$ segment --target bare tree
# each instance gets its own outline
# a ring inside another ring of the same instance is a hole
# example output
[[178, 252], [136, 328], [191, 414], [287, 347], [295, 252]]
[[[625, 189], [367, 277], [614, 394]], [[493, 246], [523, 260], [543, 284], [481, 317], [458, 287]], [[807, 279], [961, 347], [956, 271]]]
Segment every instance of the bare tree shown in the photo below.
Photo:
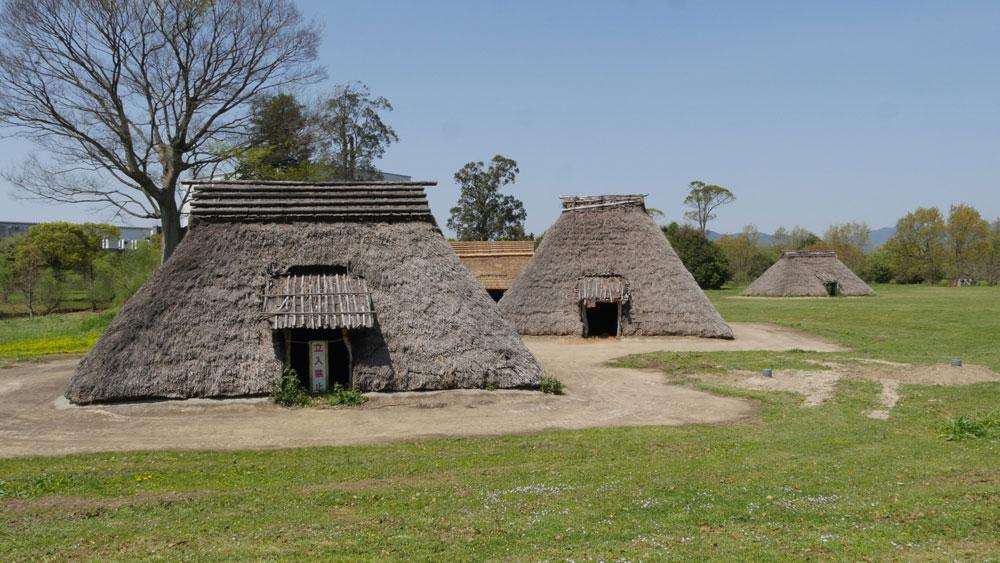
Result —
[[716, 218], [714, 211], [719, 207], [733, 202], [736, 198], [729, 189], [716, 185], [709, 185], [699, 181], [693, 181], [689, 183], [690, 191], [684, 202], [687, 206], [691, 207], [692, 211], [685, 212], [685, 217], [695, 222], [702, 234], [706, 234], [708, 221]]
[[159, 219], [163, 230], [163, 259], [168, 258], [181, 239], [180, 213], [188, 195], [180, 186], [181, 177], [212, 173], [219, 164], [227, 161], [245, 140], [248, 102], [258, 95], [319, 79], [322, 71], [314, 65], [319, 35], [316, 27], [304, 23], [292, 0], [7, 0], [0, 15], [0, 121], [45, 150], [45, 159], [32, 158], [6, 176], [27, 195], [59, 202], [107, 205], [133, 217]]

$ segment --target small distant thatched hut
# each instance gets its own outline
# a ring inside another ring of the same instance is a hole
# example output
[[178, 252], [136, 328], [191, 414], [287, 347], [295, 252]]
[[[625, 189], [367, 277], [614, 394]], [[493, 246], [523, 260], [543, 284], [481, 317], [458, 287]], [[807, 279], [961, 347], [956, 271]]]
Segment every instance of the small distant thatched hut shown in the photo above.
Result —
[[535, 387], [541, 382], [539, 365], [441, 235], [428, 206], [423, 182], [307, 183], [211, 181], [194, 185], [190, 229], [175, 253], [131, 299], [77, 369], [65, 394], [74, 403], [161, 398], [226, 397], [268, 394], [284, 365], [295, 367], [315, 391], [337, 383], [362, 390], [397, 391], [494, 386], [502, 388]]
[[534, 241], [451, 241], [450, 244], [461, 261], [476, 277], [483, 287], [495, 301], [499, 300], [510, 287], [534, 254]]
[[874, 290], [842, 263], [833, 251], [785, 251], [777, 262], [749, 286], [744, 294], [750, 296], [790, 297], [795, 296], [866, 296], [875, 294]]
[[682, 263], [659, 228], [646, 212], [643, 195], [608, 195], [588, 197], [562, 197], [562, 215], [546, 233], [533, 258], [499, 303], [502, 313], [521, 334], [578, 336], [687, 335], [732, 339], [732, 332]]

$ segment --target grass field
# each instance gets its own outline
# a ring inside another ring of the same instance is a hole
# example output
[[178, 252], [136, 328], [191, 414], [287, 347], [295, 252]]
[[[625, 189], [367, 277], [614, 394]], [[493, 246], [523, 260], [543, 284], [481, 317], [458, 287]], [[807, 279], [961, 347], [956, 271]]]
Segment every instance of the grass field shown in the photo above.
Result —
[[4, 362], [38, 359], [47, 355], [81, 353], [86, 352], [103, 332], [114, 317], [115, 311], [111, 310], [94, 313], [86, 312], [48, 315], [31, 319], [27, 318], [9, 319], [0, 321], [0, 365]]
[[[157, 452], [0, 460], [0, 560], [64, 558], [237, 559], [384, 559], [637, 560], [688, 559], [988, 560], [1000, 558], [1000, 441], [995, 437], [948, 442], [939, 436], [945, 419], [1000, 409], [1000, 383], [955, 387], [907, 386], [889, 420], [872, 420], [860, 414], [878, 403], [878, 385], [846, 378], [832, 401], [807, 409], [791, 394], [764, 394], [710, 386], [718, 392], [757, 399], [763, 407], [760, 422], [734, 425], [604, 429], [482, 439], [448, 439], [365, 447], [296, 449], [227, 453]], [[1000, 352], [995, 350], [1000, 318], [1000, 290], [880, 287], [880, 297], [861, 300], [744, 300], [719, 292], [712, 296], [727, 320], [776, 322], [828, 337], [856, 349], [836, 356], [937, 363], [955, 357], [1000, 369]], [[755, 362], [790, 366], [821, 353], [754, 354], [740, 357], [710, 354], [679, 355], [664, 370], [719, 369]], [[657, 358], [629, 358], [655, 365]], [[0, 340], [11, 333], [0, 327]]]

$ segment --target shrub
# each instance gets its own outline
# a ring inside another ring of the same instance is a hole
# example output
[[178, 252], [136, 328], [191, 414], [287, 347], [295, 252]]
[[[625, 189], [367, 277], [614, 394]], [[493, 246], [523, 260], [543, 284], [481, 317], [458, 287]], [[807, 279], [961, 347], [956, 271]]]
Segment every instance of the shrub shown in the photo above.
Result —
[[360, 405], [366, 402], [367, 398], [359, 391], [352, 389], [346, 389], [340, 383], [335, 383], [331, 392], [323, 397], [322, 400], [325, 404], [333, 406], [351, 406]]
[[947, 419], [941, 426], [939, 437], [949, 441], [958, 441], [988, 437], [1000, 435], [1000, 409], [981, 416], [976, 415], [970, 416], [961, 415], [957, 417]]
[[271, 395], [273, 401], [277, 404], [288, 407], [303, 406], [309, 403], [310, 399], [309, 395], [302, 385], [296, 370], [287, 367], [276, 382]]
[[541, 381], [540, 388], [541, 391], [546, 394], [560, 395], [564, 394], [563, 385], [560, 380], [552, 377], [543, 377]]
[[894, 275], [891, 262], [891, 257], [888, 251], [884, 249], [878, 249], [867, 256], [865, 269], [862, 277], [868, 282], [883, 283], [888, 283], [893, 280]]
[[662, 229], [680, 259], [702, 289], [719, 289], [733, 277], [727, 258], [719, 248], [697, 229], [687, 225], [680, 225], [675, 222]]

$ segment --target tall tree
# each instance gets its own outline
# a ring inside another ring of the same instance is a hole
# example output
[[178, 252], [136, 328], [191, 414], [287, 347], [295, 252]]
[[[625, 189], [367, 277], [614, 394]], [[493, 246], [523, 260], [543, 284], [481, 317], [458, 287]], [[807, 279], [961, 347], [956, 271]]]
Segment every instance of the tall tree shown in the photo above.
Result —
[[1000, 281], [1000, 219], [998, 219], [991, 224], [990, 229], [989, 245], [986, 257], [984, 261], [984, 279], [991, 285], [997, 285]]
[[499, 193], [502, 187], [515, 182], [519, 171], [516, 161], [496, 154], [487, 169], [482, 161], [466, 163], [453, 177], [460, 187], [460, 197], [457, 205], [450, 210], [451, 214], [446, 225], [457, 233], [459, 240], [516, 240], [525, 238], [524, 224], [526, 213], [522, 202], [513, 196]]
[[706, 234], [708, 222], [716, 218], [714, 211], [721, 206], [726, 205], [735, 201], [735, 196], [729, 189], [716, 185], [706, 184], [700, 181], [693, 181], [689, 183], [690, 191], [684, 202], [688, 206], [693, 209], [685, 213], [686, 218], [695, 222], [702, 234]]
[[871, 231], [866, 223], [844, 223], [831, 225], [825, 233], [823, 241], [829, 248], [837, 253], [839, 259], [856, 274], [860, 276], [864, 275], [867, 263], [866, 258], [866, 250], [871, 237]]
[[796, 226], [790, 231], [781, 226], [772, 234], [771, 244], [777, 251], [794, 250], [804, 250], [809, 248], [813, 248], [822, 243], [822, 239], [810, 231], [800, 226]]
[[945, 276], [944, 266], [947, 253], [945, 248], [946, 225], [938, 208], [919, 208], [898, 221], [895, 234], [886, 244], [886, 250], [890, 253], [892, 266], [899, 282], [906, 283], [933, 282], [940, 281]]
[[703, 289], [718, 289], [733, 277], [728, 261], [722, 251], [702, 233], [695, 228], [688, 225], [682, 225], [675, 222], [665, 226], [662, 230], [686, 268], [694, 277], [699, 286]]
[[251, 108], [248, 146], [239, 159], [236, 171], [237, 177], [269, 180], [308, 180], [315, 141], [310, 125], [310, 118], [305, 107], [293, 95], [285, 93], [267, 97], [261, 97], [253, 101]]
[[101, 292], [98, 286], [99, 278], [99, 269], [100, 259], [105, 252], [102, 248], [102, 241], [106, 239], [117, 240], [122, 233], [118, 227], [106, 224], [85, 223], [79, 226], [83, 245], [80, 252], [80, 260], [77, 265], [77, 270], [85, 282], [92, 311], [96, 311], [98, 302], [101, 298]]
[[211, 174], [213, 168], [233, 156], [219, 147], [245, 144], [249, 102], [262, 94], [317, 79], [321, 73], [314, 65], [319, 36], [316, 27], [304, 23], [292, 0], [7, 0], [0, 12], [0, 120], [47, 151], [47, 159], [31, 158], [8, 179], [29, 195], [59, 202], [103, 204], [137, 217], [160, 219], [163, 257], [168, 258], [181, 239], [180, 211], [188, 195], [179, 183], [183, 175]]
[[982, 218], [978, 210], [968, 205], [961, 204], [951, 206], [946, 227], [950, 274], [956, 278], [975, 279], [978, 275], [989, 252], [990, 240], [990, 224]]
[[[25, 237], [17, 243], [14, 267], [14, 285], [22, 294], [29, 313], [29, 318], [34, 318], [39, 294], [43, 289], [47, 282], [53, 282], [44, 254], [37, 244]], [[54, 303], [49, 310], [54, 310], [58, 305], [61, 295], [57, 295], [52, 299]]]
[[730, 266], [735, 282], [743, 286], [758, 277], [777, 260], [772, 249], [764, 247], [760, 242], [759, 231], [755, 225], [747, 225], [742, 230], [740, 234], [723, 236], [714, 242], [724, 254]]
[[19, 240], [23, 238], [23, 235], [14, 235], [0, 238], [0, 299], [4, 305], [9, 304], [10, 300], [10, 295], [14, 287], [15, 261], [17, 244]]
[[381, 113], [393, 111], [392, 105], [385, 97], [373, 97], [367, 86], [361, 83], [352, 83], [337, 87], [331, 96], [320, 103], [317, 119], [321, 136], [320, 141], [324, 146], [333, 169], [333, 178], [345, 180], [368, 179], [380, 179], [382, 176], [373, 163], [383, 156], [388, 146], [399, 140], [395, 131], [383, 121]]

